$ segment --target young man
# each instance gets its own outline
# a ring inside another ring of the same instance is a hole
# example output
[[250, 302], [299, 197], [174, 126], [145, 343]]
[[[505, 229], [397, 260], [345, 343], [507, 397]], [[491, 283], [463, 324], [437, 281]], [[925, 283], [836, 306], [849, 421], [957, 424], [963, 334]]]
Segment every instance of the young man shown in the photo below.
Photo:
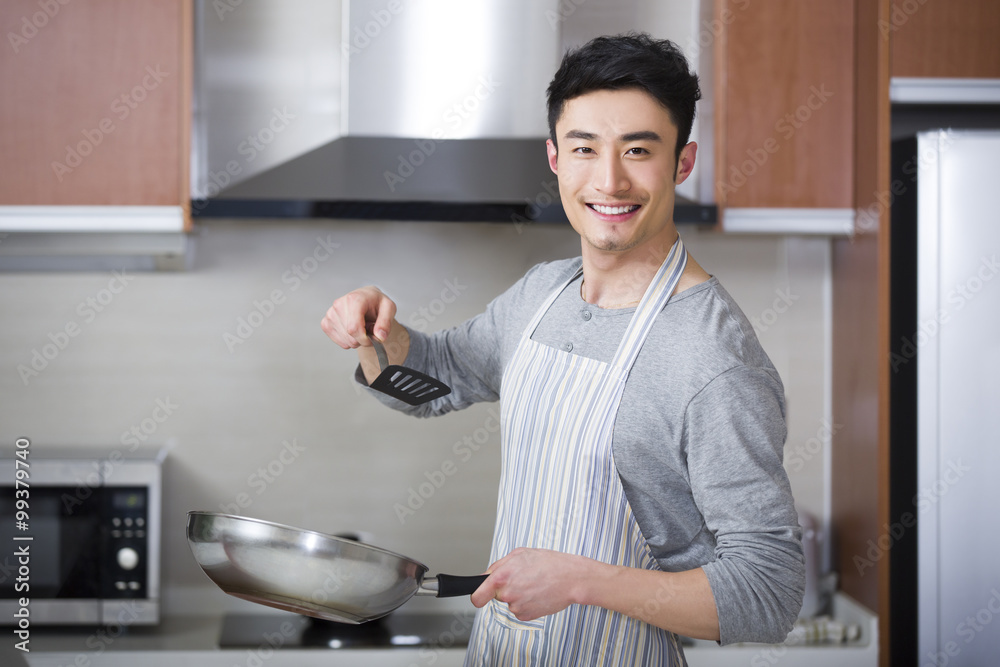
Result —
[[641, 34], [596, 39], [565, 57], [549, 88], [549, 164], [558, 177], [562, 203], [581, 240], [581, 257], [537, 265], [476, 317], [458, 327], [432, 335], [410, 333], [394, 319], [395, 303], [373, 286], [337, 298], [321, 325], [339, 346], [360, 351], [359, 381], [375, 379], [379, 368], [366, 333], [366, 322], [390, 351], [390, 361], [422, 370], [452, 385], [453, 394], [415, 409], [383, 396], [385, 402], [415, 414], [440, 414], [481, 401], [501, 400], [503, 465], [489, 577], [471, 599], [478, 608], [467, 664], [685, 664], [677, 634], [729, 642], [783, 640], [800, 609], [804, 587], [800, 531], [781, 457], [785, 437], [783, 387], [751, 326], [727, 292], [686, 253], [673, 222], [674, 188], [691, 174], [698, 146], [687, 141], [700, 88], [676, 46]]

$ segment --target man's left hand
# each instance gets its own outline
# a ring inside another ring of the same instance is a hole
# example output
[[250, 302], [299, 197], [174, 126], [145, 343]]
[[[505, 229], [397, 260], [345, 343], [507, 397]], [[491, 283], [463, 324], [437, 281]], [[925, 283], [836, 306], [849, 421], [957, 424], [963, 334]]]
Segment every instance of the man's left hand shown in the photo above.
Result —
[[582, 589], [586, 584], [592, 566], [596, 561], [580, 556], [542, 549], [517, 548], [488, 568], [489, 577], [472, 596], [471, 600], [476, 607], [484, 607], [492, 597], [506, 603], [511, 611], [519, 620], [528, 621], [558, 612], [570, 605], [581, 601]]

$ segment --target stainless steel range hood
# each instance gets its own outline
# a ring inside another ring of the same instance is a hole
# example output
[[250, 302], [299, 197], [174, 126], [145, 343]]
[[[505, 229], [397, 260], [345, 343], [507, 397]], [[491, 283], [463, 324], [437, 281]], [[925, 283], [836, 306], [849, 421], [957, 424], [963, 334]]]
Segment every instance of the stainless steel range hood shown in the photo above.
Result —
[[[555, 178], [545, 157], [545, 89], [565, 48], [597, 34], [647, 26], [654, 20], [676, 27], [678, 12], [686, 12], [683, 24], [697, 25], [697, 10], [681, 2], [669, 17], [659, 3], [599, 0], [577, 3], [566, 0], [345, 0], [258, 0], [241, 3], [199, 2], [196, 9], [197, 35], [192, 211], [196, 217], [301, 217], [514, 222], [565, 222]], [[697, 185], [691, 185], [674, 210], [678, 222], [714, 223], [715, 206], [695, 203]]]

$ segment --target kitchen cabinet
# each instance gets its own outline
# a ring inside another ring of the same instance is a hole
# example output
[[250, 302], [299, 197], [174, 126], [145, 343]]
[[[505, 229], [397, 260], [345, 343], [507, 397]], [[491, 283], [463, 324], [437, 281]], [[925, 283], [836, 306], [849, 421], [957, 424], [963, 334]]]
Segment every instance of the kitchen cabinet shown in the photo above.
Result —
[[891, 38], [891, 73], [893, 77], [982, 78], [1000, 78], [1000, 41], [996, 38], [1000, 27], [1000, 4], [993, 0], [951, 0], [934, 2], [926, 0], [892, 0], [890, 17], [880, 24], [880, 30]]
[[948, 2], [929, 2], [925, 0], [891, 0], [891, 11], [887, 19], [879, 23], [880, 32], [891, 41], [891, 80], [890, 96], [893, 102], [908, 104], [973, 104], [1000, 104], [1000, 44], [995, 37], [1000, 28], [1000, 5], [992, 0], [952, 0]]
[[0, 221], [5, 229], [21, 231], [14, 217], [27, 229], [86, 229], [101, 222], [118, 229], [181, 230], [189, 225], [189, 131], [192, 34], [191, 2], [132, 2], [128, 0], [103, 0], [97, 3], [70, 3], [66, 0], [5, 0], [0, 6], [0, 20], [6, 36], [0, 67], [7, 94], [0, 96], [0, 150], [6, 165], [0, 185]]
[[879, 615], [879, 665], [890, 665], [889, 619], [891, 612], [890, 562], [884, 557], [860, 573], [853, 559], [882, 537], [882, 526], [891, 523], [888, 491], [888, 260], [890, 30], [893, 0], [779, 0], [763, 3], [746, 0], [715, 0], [715, 26], [721, 26], [715, 49], [715, 160], [716, 192], [726, 230], [831, 234], [832, 360], [832, 421], [841, 426], [831, 439], [831, 518], [834, 546], [834, 568], [840, 573], [840, 589]]
[[715, 174], [717, 202], [726, 209], [724, 228], [730, 231], [778, 231], [847, 234], [853, 227], [854, 98], [854, 3], [850, 0], [778, 0], [761, 4], [747, 0], [716, 0], [716, 24], [723, 27], [715, 50]]

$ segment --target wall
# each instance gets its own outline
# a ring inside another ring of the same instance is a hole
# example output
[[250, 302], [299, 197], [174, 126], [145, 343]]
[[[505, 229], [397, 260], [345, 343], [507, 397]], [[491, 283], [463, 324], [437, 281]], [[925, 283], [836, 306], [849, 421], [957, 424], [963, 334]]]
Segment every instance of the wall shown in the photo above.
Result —
[[[194, 509], [215, 510], [244, 502], [243, 514], [329, 532], [361, 531], [376, 544], [426, 562], [434, 572], [475, 573], [487, 566], [498, 476], [498, 434], [492, 430], [492, 404], [433, 420], [415, 420], [392, 413], [358, 392], [352, 382], [355, 355], [338, 349], [320, 330], [319, 321], [334, 298], [356, 286], [377, 282], [397, 300], [402, 323], [430, 330], [457, 323], [473, 315], [535, 262], [579, 254], [579, 240], [569, 227], [360, 222], [260, 223], [213, 221], [196, 230], [194, 269], [183, 273], [40, 273], [0, 274], [0, 443], [9, 448], [19, 435], [31, 438], [35, 449], [49, 444], [100, 445], [122, 449], [138, 438], [172, 447], [166, 464], [164, 575], [168, 611], [192, 605], [224, 605], [228, 599], [211, 588], [192, 560], [183, 537], [185, 512]], [[814, 514], [825, 517], [828, 424], [829, 242], [824, 238], [742, 237], [682, 229], [688, 248], [706, 269], [720, 278], [751, 318], [786, 385], [790, 432], [785, 456], [797, 500]], [[19, 371], [71, 322], [80, 328], [36, 375]], [[439, 473], [446, 460], [456, 465], [452, 477]], [[455, 447], [467, 438], [482, 448]]]

